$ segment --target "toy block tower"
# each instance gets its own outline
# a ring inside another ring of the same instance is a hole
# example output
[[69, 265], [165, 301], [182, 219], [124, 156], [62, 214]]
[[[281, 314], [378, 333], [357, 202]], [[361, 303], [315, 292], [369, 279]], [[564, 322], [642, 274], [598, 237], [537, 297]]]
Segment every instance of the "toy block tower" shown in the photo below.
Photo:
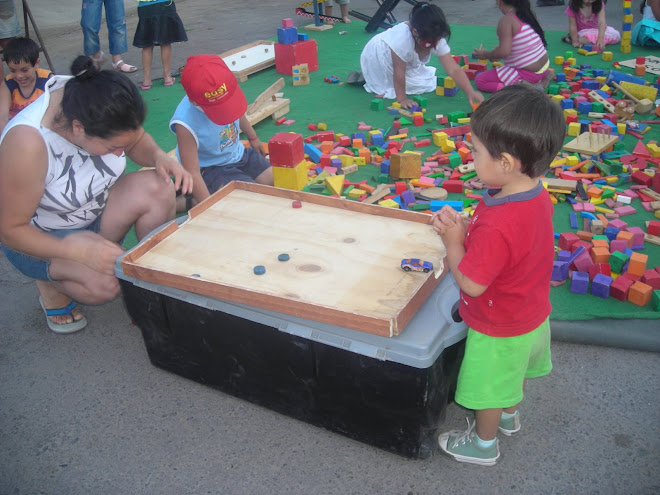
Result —
[[276, 42], [274, 46], [276, 71], [281, 74], [293, 75], [293, 67], [299, 65], [304, 64], [308, 64], [308, 72], [318, 70], [317, 45], [316, 41], [311, 39], [285, 44]]
[[622, 35], [620, 45], [620, 49], [621, 53], [630, 53], [631, 49], [631, 39], [632, 29], [633, 15], [631, 9], [631, 0], [623, 0], [622, 7], [623, 5], [623, 12]]
[[309, 85], [310, 80], [309, 79], [309, 70], [307, 62], [299, 65], [295, 65], [292, 67], [293, 79], [293, 86]]
[[282, 44], [289, 44], [294, 43], [298, 41], [298, 33], [297, 28], [293, 26], [293, 22], [291, 18], [286, 18], [282, 20], [282, 26], [277, 28], [277, 32], [278, 42]]
[[307, 183], [308, 164], [304, 157], [303, 136], [295, 133], [277, 133], [269, 140], [268, 145], [270, 162], [273, 170], [274, 186], [287, 189], [298, 190], [302, 190]]

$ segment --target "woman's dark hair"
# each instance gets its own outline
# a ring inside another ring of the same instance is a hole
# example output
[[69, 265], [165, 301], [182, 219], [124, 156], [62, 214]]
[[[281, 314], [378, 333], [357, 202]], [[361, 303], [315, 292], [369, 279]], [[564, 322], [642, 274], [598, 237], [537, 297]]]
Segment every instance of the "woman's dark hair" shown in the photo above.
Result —
[[[569, 8], [574, 12], [578, 12], [583, 6], [583, 0], [569, 0]], [[606, 0], [596, 0], [591, 6], [593, 14], [598, 14], [601, 10], [603, 6], [606, 2]]]
[[521, 161], [523, 173], [532, 178], [541, 177], [548, 169], [549, 165], [563, 146], [565, 134], [565, 123], [561, 107], [541, 91], [528, 84], [516, 84], [503, 87], [478, 106], [472, 115], [470, 123], [472, 134], [478, 138], [493, 158], [499, 158], [504, 153], [508, 153]]
[[7, 63], [11, 62], [12, 63], [19, 64], [22, 62], [27, 62], [34, 66], [39, 59], [39, 46], [32, 39], [23, 37], [18, 37], [14, 38], [11, 38], [6, 44], [3, 50], [3, 60]]
[[644, 8], [646, 5], [646, 0], [642, 0], [641, 4], [640, 5], [640, 13], [643, 14], [644, 12]]
[[118, 133], [137, 129], [143, 124], [146, 114], [146, 107], [135, 85], [124, 75], [118, 72], [109, 70], [101, 71], [96, 67], [90, 57], [78, 56], [71, 65], [71, 72], [75, 76], [66, 83], [61, 103], [62, 113], [55, 121], [58, 123], [62, 115], [69, 127], [74, 120], [80, 121], [87, 137], [109, 138]]
[[450, 28], [443, 12], [438, 6], [425, 2], [419, 2], [413, 8], [410, 13], [409, 20], [411, 27], [416, 30], [420, 39], [425, 40], [433, 40], [439, 38], [443, 38], [448, 41], [451, 33]]
[[515, 9], [515, 15], [522, 21], [529, 25], [540, 37], [544, 47], [547, 47], [547, 42], [544, 35], [544, 31], [541, 27], [539, 22], [531, 8], [529, 0], [505, 0], [504, 3], [511, 6]]

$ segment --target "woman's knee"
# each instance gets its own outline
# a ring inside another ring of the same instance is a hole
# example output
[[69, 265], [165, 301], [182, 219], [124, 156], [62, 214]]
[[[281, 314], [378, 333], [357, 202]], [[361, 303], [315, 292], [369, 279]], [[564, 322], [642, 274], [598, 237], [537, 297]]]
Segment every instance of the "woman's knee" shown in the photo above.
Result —
[[80, 302], [93, 305], [103, 304], [111, 301], [117, 298], [120, 294], [120, 286], [117, 278], [113, 276], [98, 276], [100, 277], [95, 277], [84, 284], [86, 289], [86, 295], [85, 300]]

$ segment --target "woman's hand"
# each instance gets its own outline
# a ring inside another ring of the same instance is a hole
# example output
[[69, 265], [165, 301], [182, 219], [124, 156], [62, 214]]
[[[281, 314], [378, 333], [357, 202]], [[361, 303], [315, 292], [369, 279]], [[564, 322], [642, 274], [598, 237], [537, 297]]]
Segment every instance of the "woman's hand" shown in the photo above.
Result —
[[105, 275], [114, 275], [114, 269], [116, 258], [123, 254], [123, 249], [117, 244], [104, 238], [100, 235], [92, 232], [81, 232], [64, 237], [63, 242], [69, 252], [74, 253], [72, 260], [83, 264], [95, 271]]

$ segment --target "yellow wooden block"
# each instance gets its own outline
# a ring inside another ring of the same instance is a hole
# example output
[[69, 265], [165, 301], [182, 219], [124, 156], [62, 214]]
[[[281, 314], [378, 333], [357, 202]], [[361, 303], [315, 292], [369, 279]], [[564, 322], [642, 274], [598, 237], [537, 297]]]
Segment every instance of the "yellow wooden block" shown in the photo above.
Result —
[[563, 65], [564, 61], [564, 57], [562, 56], [555, 56], [554, 61], [555, 64], [558, 65]]
[[626, 23], [632, 23], [633, 21], [633, 16], [632, 14], [628, 14], [623, 16], [623, 22]]
[[449, 76], [448, 76], [444, 78], [444, 82], [443, 83], [444, 88], [451, 89], [456, 87], [456, 84], [453, 78]]
[[340, 175], [336, 176], [331, 176], [326, 178], [324, 182], [326, 187], [330, 190], [333, 195], [341, 196], [341, 193], [343, 189], [344, 181], [344, 175]]
[[607, 79], [607, 77], [605, 76], [599, 76], [595, 78], [599, 83], [604, 84]]
[[626, 53], [626, 54], [631, 52], [631, 45], [624, 45], [623, 42], [620, 46], [620, 52], [622, 53]]
[[648, 151], [651, 153], [652, 157], [656, 157], [660, 156], [660, 147], [659, 147], [655, 144], [649, 144], [646, 146]]
[[404, 139], [408, 137], [407, 134], [399, 134], [395, 135], [391, 135], [389, 139]]
[[571, 57], [571, 58], [566, 59], [566, 61], [568, 64], [569, 65], [575, 65], [577, 61], [575, 57]]
[[570, 136], [578, 136], [580, 132], [581, 127], [581, 123], [573, 122], [568, 125], [568, 130], [567, 134]]
[[[594, 208], [596, 212], [597, 212], [605, 214], [614, 213], [614, 210], [613, 210], [599, 206], [597, 206]], [[600, 201], [603, 202], [605, 201]]]
[[398, 209], [399, 208], [399, 204], [395, 201], [391, 199], [386, 199], [388, 200], [383, 200], [378, 202], [378, 205], [381, 206]]
[[433, 144], [437, 147], [442, 147], [443, 143], [447, 141], [448, 137], [447, 133], [441, 132], [433, 132], [432, 134], [433, 140]]
[[438, 96], [444, 96], [444, 90], [445, 88], [437, 85], [435, 93]]
[[620, 135], [622, 135], [626, 133], [626, 123], [617, 123], [617, 133]]
[[363, 195], [367, 193], [364, 190], [356, 188], [352, 189], [348, 192], [348, 197], [355, 199], [358, 199]]
[[317, 129], [323, 131], [323, 130], [327, 130], [327, 124], [322, 122], [317, 124]]
[[342, 167], [347, 166], [353, 165], [354, 163], [354, 157], [347, 155], [342, 154], [338, 156], [342, 163]]
[[353, 164], [355, 164], [359, 166], [365, 165], [366, 164], [366, 160], [365, 157], [353, 157]]
[[499, 61], [494, 61], [493, 63], [492, 61], [492, 66], [495, 67], [500, 67], [504, 65], [503, 62]]
[[444, 153], [448, 153], [457, 149], [454, 141], [450, 139], [447, 139], [441, 146], [441, 148]]
[[554, 204], [558, 204], [558, 200], [557, 199], [554, 195], [550, 195], [551, 202]]
[[569, 109], [564, 109], [564, 117], [566, 117], [569, 115], [577, 115], [577, 110], [573, 108], [567, 108]]
[[632, 83], [628, 81], [622, 81], [620, 84], [621, 87], [628, 91], [631, 95], [640, 100], [644, 99], [648, 99], [654, 102], [657, 97], [658, 88], [651, 86], [645, 86], [638, 84]]
[[631, 36], [631, 31], [626, 31], [622, 32], [622, 44], [626, 44], [629, 48], [630, 44]]
[[565, 99], [564, 96], [560, 95], [550, 95], [552, 100], [558, 103]]
[[276, 187], [293, 190], [301, 190], [306, 186], [308, 179], [308, 162], [304, 160], [294, 167], [280, 167], [272, 166], [274, 185]]
[[400, 108], [401, 107], [400, 103], [399, 103], [395, 101], [395, 102], [392, 103], [392, 106], [396, 108]]
[[469, 117], [464, 117], [466, 118], [461, 118], [457, 119], [457, 123], [460, 124], [469, 124], [471, 120]]
[[586, 49], [582, 48], [579, 48], [578, 51], [579, 54], [583, 55], [587, 55], [589, 53]]
[[576, 156], [570, 155], [565, 158], [565, 162], [567, 166], [573, 166], [580, 162]]

